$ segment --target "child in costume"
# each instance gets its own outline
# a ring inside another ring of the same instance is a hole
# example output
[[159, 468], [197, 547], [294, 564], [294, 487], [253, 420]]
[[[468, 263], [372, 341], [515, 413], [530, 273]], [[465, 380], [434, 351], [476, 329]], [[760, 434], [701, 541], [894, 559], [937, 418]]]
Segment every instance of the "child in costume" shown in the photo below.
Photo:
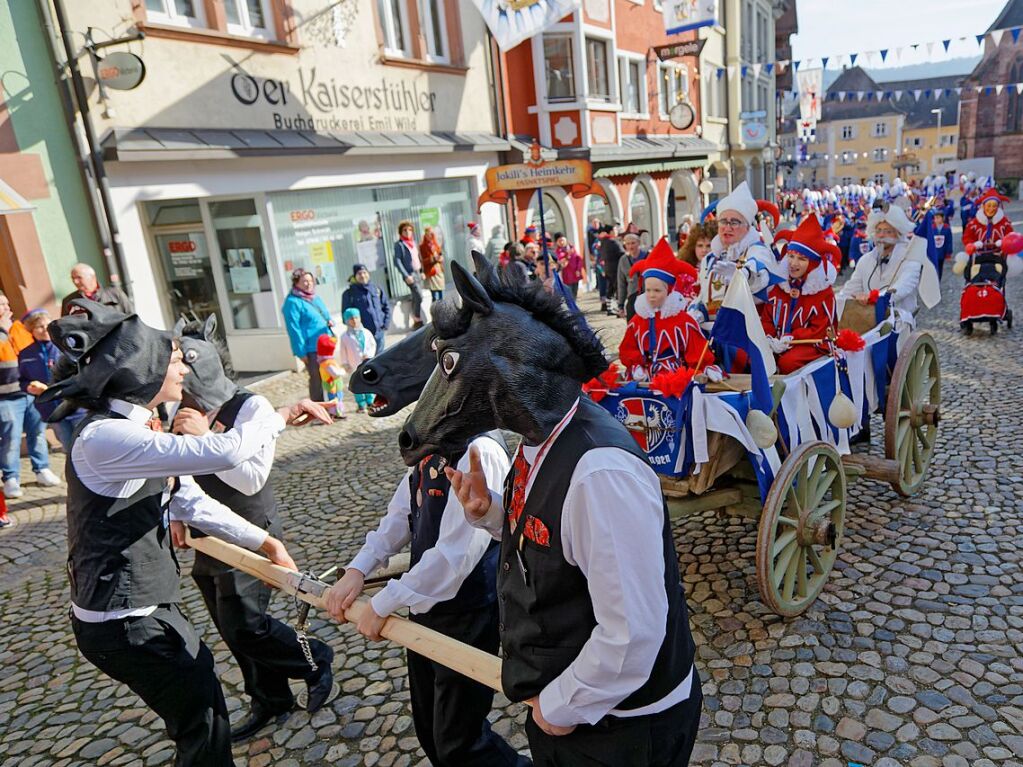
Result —
[[816, 216], [808, 216], [795, 231], [778, 232], [775, 240], [789, 240], [783, 252], [788, 262], [789, 279], [785, 283], [772, 287], [766, 303], [761, 306], [761, 321], [772, 350], [777, 356], [778, 369], [781, 374], [788, 374], [829, 352], [825, 344], [792, 344], [794, 340], [826, 339], [828, 329], [836, 324], [836, 301], [832, 286], [837, 276], [837, 269], [841, 262], [841, 251], [824, 233]]
[[677, 259], [666, 239], [662, 238], [647, 257], [634, 265], [633, 271], [642, 273], [643, 289], [635, 302], [635, 315], [629, 320], [624, 337], [619, 348], [619, 357], [632, 379], [639, 381], [647, 380], [660, 372], [669, 372], [684, 367], [693, 368], [697, 373], [706, 369], [709, 377], [720, 381], [720, 370], [714, 366], [714, 356], [696, 320], [686, 310], [686, 300], [682, 294], [672, 289], [678, 279], [686, 275], [691, 279], [695, 278], [695, 268]]
[[[342, 315], [347, 328], [340, 338], [339, 355], [341, 363], [347, 373], [351, 375], [362, 362], [371, 358], [376, 354], [376, 345], [374, 337], [362, 326], [361, 313], [357, 308], [348, 308]], [[359, 413], [364, 413], [372, 403], [374, 398], [373, 394], [354, 394]]]
[[322, 334], [317, 341], [317, 357], [324, 402], [332, 405], [336, 417], [341, 419], [345, 418], [343, 402], [344, 371], [335, 357], [336, 339], [332, 334]]
[[935, 207], [927, 212], [914, 231], [914, 235], [924, 238], [927, 242], [927, 254], [937, 271], [940, 281], [945, 260], [953, 254], [953, 238], [950, 226], [948, 224], [945, 210]]

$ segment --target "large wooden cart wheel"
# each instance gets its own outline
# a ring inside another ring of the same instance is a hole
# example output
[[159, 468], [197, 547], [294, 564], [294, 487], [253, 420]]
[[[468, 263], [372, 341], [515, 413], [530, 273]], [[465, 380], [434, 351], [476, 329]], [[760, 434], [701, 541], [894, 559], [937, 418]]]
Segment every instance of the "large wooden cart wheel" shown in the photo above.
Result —
[[939, 362], [936, 344], [929, 334], [917, 332], [910, 336], [898, 357], [889, 384], [885, 415], [885, 453], [887, 458], [897, 461], [899, 468], [898, 479], [890, 484], [901, 496], [910, 496], [918, 490], [925, 477], [933, 455], [940, 415], [941, 384]]
[[780, 615], [790, 617], [802, 613], [813, 603], [823, 587], [834, 564], [843, 533], [846, 502], [846, 480], [841, 458], [833, 446], [822, 440], [802, 443], [783, 462], [765, 500], [757, 538], [756, 565], [759, 588], [764, 603]]

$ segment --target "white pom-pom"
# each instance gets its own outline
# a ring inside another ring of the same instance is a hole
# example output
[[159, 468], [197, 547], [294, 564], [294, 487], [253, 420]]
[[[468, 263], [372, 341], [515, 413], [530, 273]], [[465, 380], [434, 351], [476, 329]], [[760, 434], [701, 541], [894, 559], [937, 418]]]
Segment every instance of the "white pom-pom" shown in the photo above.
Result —
[[1012, 255], [1007, 257], [1006, 261], [1007, 267], [1007, 276], [1015, 276], [1023, 273], [1023, 256], [1017, 255]]
[[953, 273], [957, 275], [962, 275], [965, 271], [969, 258], [966, 253], [962, 252], [956, 254], [953, 265]]
[[828, 415], [828, 420], [837, 428], [843, 429], [852, 427], [858, 421], [858, 414], [855, 406], [851, 399], [847, 397], [844, 393], [838, 392], [834, 398], [829, 408]]
[[745, 424], [752, 437], [755, 444], [762, 449], [766, 449], [774, 445], [777, 441], [778, 435], [777, 429], [771, 418], [761, 411], [756, 409], [751, 409], [748, 414], [745, 420]]

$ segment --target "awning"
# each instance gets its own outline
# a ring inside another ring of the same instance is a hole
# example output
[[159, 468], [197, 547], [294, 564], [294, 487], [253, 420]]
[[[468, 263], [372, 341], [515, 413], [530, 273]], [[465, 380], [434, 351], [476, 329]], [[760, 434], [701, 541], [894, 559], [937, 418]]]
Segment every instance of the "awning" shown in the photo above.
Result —
[[29, 212], [35, 210], [35, 206], [33, 206], [4, 181], [0, 178], [0, 215]]
[[334, 132], [235, 129], [115, 128], [103, 140], [104, 158], [109, 161], [147, 161], [225, 159], [248, 157], [315, 155], [327, 154], [379, 155], [506, 151], [511, 147], [508, 141], [492, 134], [476, 132]]
[[718, 150], [718, 144], [694, 135], [666, 135], [662, 136], [648, 135], [647, 136], [627, 137], [622, 138], [621, 143], [616, 145], [596, 145], [590, 151], [590, 160], [595, 162], [633, 159], [637, 160], [658, 159], [706, 159], [707, 154]]
[[654, 162], [620, 165], [605, 165], [595, 170], [593, 176], [598, 177], [611, 177], [616, 176], [646, 174], [660, 172], [669, 172], [681, 169], [696, 168], [703, 168], [707, 163], [706, 158], [696, 160], [685, 160]]

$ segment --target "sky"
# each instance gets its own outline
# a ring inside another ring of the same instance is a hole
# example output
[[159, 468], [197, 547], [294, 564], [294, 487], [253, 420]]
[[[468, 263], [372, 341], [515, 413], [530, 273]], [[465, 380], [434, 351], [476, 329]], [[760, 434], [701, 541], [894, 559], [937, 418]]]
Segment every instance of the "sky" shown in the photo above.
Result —
[[[883, 65], [877, 56], [872, 67], [908, 65], [977, 55], [980, 50], [973, 35], [984, 33], [1008, 0], [797, 0], [799, 34], [792, 36], [793, 58], [800, 60], [866, 51], [906, 47], [899, 61], [890, 53]], [[915, 51], [908, 47], [913, 44], [937, 42], [929, 56], [923, 44]], [[947, 54], [939, 41], [952, 38]], [[834, 61], [829, 61], [828, 69], [839, 69]], [[857, 60], [858, 65], [868, 65], [862, 58]], [[958, 41], [961, 36], [967, 36], [967, 41]]]

